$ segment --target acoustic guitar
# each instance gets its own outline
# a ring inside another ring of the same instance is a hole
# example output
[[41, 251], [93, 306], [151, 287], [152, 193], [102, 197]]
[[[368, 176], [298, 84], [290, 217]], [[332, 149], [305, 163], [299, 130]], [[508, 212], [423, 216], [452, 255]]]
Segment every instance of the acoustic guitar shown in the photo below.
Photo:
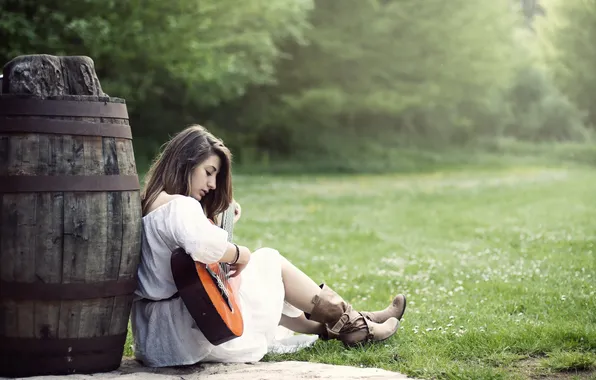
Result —
[[[172, 252], [171, 261], [171, 268], [175, 283], [182, 300], [198, 327], [209, 342], [214, 345], [218, 345], [242, 335], [244, 326], [242, 315], [236, 295], [229, 281], [229, 265], [224, 263], [216, 263], [207, 265], [193, 260], [191, 256], [181, 247]], [[228, 231], [228, 239], [232, 241], [232, 235], [234, 212], [233, 204], [228, 210], [223, 213], [221, 227]]]

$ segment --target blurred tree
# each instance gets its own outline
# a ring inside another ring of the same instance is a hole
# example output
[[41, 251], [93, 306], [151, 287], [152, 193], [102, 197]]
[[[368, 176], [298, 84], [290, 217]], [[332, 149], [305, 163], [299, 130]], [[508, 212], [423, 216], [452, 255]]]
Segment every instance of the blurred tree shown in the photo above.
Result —
[[545, 16], [546, 12], [545, 8], [542, 5], [540, 0], [513, 0], [515, 5], [518, 7], [523, 14], [524, 18], [525, 26], [530, 30], [534, 31], [533, 22], [537, 16]]
[[589, 114], [589, 121], [593, 128], [596, 124], [596, 110], [593, 105], [593, 101], [596, 97], [596, 73], [593, 69], [596, 65], [596, 47], [593, 43], [593, 39], [596, 38], [596, 0], [569, 1], [561, 0], [550, 0], [545, 6], [548, 12], [548, 19], [540, 20], [538, 27], [541, 39], [541, 45], [544, 59], [558, 86], [572, 101]]
[[323, 144], [315, 144], [318, 135], [330, 132], [335, 136], [346, 135], [352, 130], [361, 135], [372, 125], [396, 132], [422, 133], [438, 141], [458, 135], [457, 128], [469, 135], [474, 122], [457, 110], [462, 106], [481, 105], [493, 90], [507, 87], [515, 64], [513, 45], [513, 29], [517, 20], [509, 0], [481, 1], [455, 0], [447, 2], [440, 0], [342, 0], [317, 0], [311, 18], [312, 28], [307, 31], [308, 46], [291, 43], [285, 49], [293, 59], [282, 60], [278, 68], [278, 85], [267, 90], [260, 88], [250, 93], [242, 102], [244, 120], [259, 130], [257, 140], [281, 153], [292, 153], [290, 147], [310, 148], [319, 151], [327, 148], [330, 137], [323, 138]]
[[[191, 123], [203, 123], [231, 144], [239, 161], [262, 157], [308, 155], [321, 158], [332, 156], [342, 160], [384, 153], [398, 145], [463, 143], [481, 134], [492, 136], [506, 133], [534, 140], [537, 134], [561, 139], [579, 135], [581, 116], [549, 83], [550, 78], [531, 68], [536, 66], [536, 36], [524, 26], [524, 21], [542, 22], [543, 5], [552, 17], [545, 0], [444, 1], [438, 0], [174, 0], [167, 2], [156, 0], [2, 0], [0, 19], [0, 58], [5, 61], [21, 54], [39, 53], [92, 56], [105, 92], [128, 100], [137, 157], [151, 156], [168, 135]], [[573, 73], [588, 73], [590, 48], [576, 37], [589, 31], [566, 23], [551, 33], [554, 49], [550, 60], [561, 86], [576, 99], [589, 99], [588, 85]], [[596, 0], [586, 0], [558, 12], [563, 21], [573, 7], [578, 13]], [[558, 131], [551, 115], [562, 112], [570, 131]], [[577, 55], [558, 56], [570, 48]], [[575, 35], [561, 35], [562, 30], [573, 30]], [[587, 20], [592, 8], [581, 15]]]
[[151, 95], [160, 95], [165, 90], [161, 76], [184, 83], [183, 92], [175, 95], [180, 98], [192, 97], [201, 103], [212, 104], [241, 95], [247, 85], [274, 82], [274, 64], [280, 53], [277, 43], [289, 37], [300, 40], [312, 2], [308, 0], [250, 0], [239, 2], [232, 0], [174, 0], [165, 2], [158, 0], [50, 0], [41, 2], [34, 0], [3, 0], [3, 9], [0, 15], [0, 37], [4, 43], [0, 47], [0, 57], [5, 60], [21, 54], [46, 52], [52, 54], [85, 54], [94, 58], [100, 77], [111, 91], [121, 96], [140, 101]]
[[197, 117], [192, 111], [199, 107], [216, 106], [222, 102], [241, 96], [249, 85], [275, 83], [275, 63], [282, 53], [277, 45], [286, 40], [302, 41], [307, 22], [308, 13], [313, 7], [312, 0], [169, 0], [48, 0], [41, 2], [34, 0], [2, 0], [2, 11], [0, 15], [0, 58], [5, 62], [18, 55], [26, 54], [87, 55], [93, 59], [104, 90], [111, 95], [125, 98], [129, 105], [135, 136], [155, 140], [181, 128], [182, 124], [197, 122]]

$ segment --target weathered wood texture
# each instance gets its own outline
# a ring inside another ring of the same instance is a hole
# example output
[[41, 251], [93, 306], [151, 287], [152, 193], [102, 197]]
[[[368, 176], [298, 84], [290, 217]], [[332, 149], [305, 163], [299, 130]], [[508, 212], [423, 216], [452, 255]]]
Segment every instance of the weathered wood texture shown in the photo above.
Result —
[[98, 78], [95, 72], [93, 61], [88, 57], [81, 56], [61, 57], [46, 55], [28, 55], [17, 57], [4, 65], [2, 93], [15, 94], [25, 94], [41, 98], [48, 98], [52, 96], [67, 95], [80, 95], [107, 96], [103, 92]]
[[[0, 192], [0, 278], [3, 287], [24, 283], [42, 284], [91, 284], [108, 281], [133, 281], [140, 256], [141, 226], [140, 194], [138, 190], [118, 191], [78, 191]], [[0, 375], [19, 376], [112, 370], [119, 365], [124, 343], [123, 337], [103, 350], [96, 345], [96, 352], [70, 352], [67, 347], [44, 349], [43, 343], [97, 337], [126, 336], [132, 299], [131, 291], [123, 295], [98, 298], [65, 300], [55, 299], [39, 300], [33, 293], [22, 297], [4, 296], [0, 298]], [[60, 116], [0, 116], [0, 177], [36, 176], [43, 188], [43, 176], [108, 176], [137, 175], [131, 139], [111, 137], [4, 131], [1, 124], [33, 118], [40, 123], [49, 120], [76, 120], [94, 123], [109, 123], [128, 128], [128, 120], [123, 118]], [[91, 60], [86, 57], [57, 57], [42, 55], [20, 57], [5, 65], [3, 87], [0, 102], [25, 97], [50, 100], [54, 102], [71, 101], [113, 103], [125, 103], [120, 99], [107, 97], [102, 91]], [[14, 342], [27, 346], [42, 344], [36, 353], [19, 351]], [[6, 373], [9, 366], [13, 373]]]

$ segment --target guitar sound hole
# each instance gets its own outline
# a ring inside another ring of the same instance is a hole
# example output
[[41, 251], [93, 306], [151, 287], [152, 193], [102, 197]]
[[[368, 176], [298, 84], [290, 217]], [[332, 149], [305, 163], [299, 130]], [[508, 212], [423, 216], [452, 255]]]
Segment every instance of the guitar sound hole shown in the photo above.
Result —
[[[234, 310], [230, 300], [228, 292], [220, 276], [221, 275], [216, 274], [209, 266], [206, 266], [207, 271], [217, 287], [222, 297], [225, 301], [227, 305], [231, 312], [235, 311]], [[220, 266], [220, 271], [222, 271]]]

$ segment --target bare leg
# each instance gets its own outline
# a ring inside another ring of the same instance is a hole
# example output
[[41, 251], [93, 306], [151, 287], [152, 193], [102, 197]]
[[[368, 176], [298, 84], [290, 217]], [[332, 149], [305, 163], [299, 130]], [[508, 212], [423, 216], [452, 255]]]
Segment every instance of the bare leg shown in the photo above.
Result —
[[[382, 341], [396, 333], [400, 323], [396, 317], [390, 317], [382, 323], [377, 323], [366, 318], [360, 313], [355, 310], [336, 293], [327, 286], [321, 288], [311, 279], [282, 256], [282, 278], [285, 290], [285, 300], [292, 305], [310, 315], [311, 321], [307, 320], [304, 314], [294, 320], [282, 317], [280, 322], [287, 327], [297, 332], [311, 332], [313, 328], [325, 333], [326, 338], [337, 338], [348, 346], [367, 341]], [[319, 322], [324, 325], [325, 330], [308, 323], [312, 321]], [[376, 316], [380, 313], [370, 313]]]
[[307, 313], [311, 312], [314, 306], [312, 302], [313, 298], [321, 292], [321, 288], [309, 277], [286, 259], [282, 256], [282, 279], [284, 284], [286, 301], [297, 308]]
[[313, 321], [306, 319], [305, 315], [303, 314], [296, 318], [292, 318], [282, 314], [280, 324], [281, 325], [295, 332], [303, 334], [323, 334], [326, 330], [323, 324]]

